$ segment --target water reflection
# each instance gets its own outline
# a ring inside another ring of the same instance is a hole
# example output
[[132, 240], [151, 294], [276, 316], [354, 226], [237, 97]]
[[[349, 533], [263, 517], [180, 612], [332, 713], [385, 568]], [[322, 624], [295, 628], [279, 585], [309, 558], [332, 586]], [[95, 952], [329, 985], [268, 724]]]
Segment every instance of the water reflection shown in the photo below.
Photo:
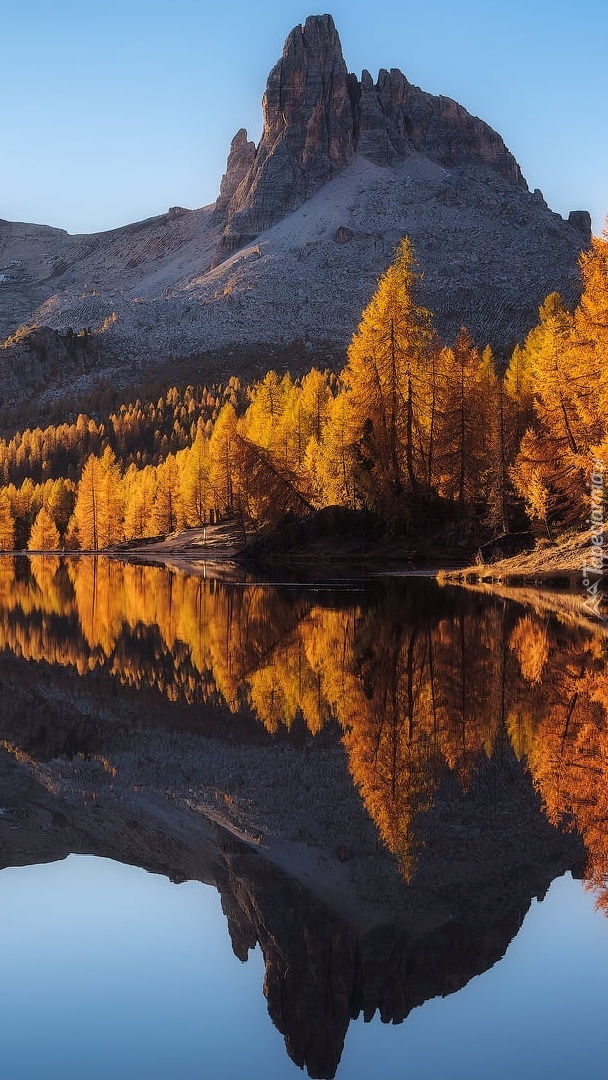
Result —
[[[193, 881], [177, 888], [164, 878], [106, 860], [73, 856], [62, 862], [0, 873], [0, 953], [3, 975], [1, 993], [2, 1075], [9, 1080], [106, 1080], [112, 1076], [134, 1080], [167, 1080], [171, 1078], [256, 1076], [284, 1074], [284, 1051], [265, 1014], [259, 992], [261, 956], [241, 969], [232, 956], [216, 891]], [[225, 1039], [226, 1017], [248, 1035], [243, 1039]], [[250, 1070], [252, 1037], [263, 1065], [258, 1072]]]
[[533, 898], [567, 869], [583, 870], [602, 905], [607, 906], [606, 782], [606, 634], [533, 606], [419, 583], [386, 582], [352, 592], [225, 584], [162, 569], [99, 560], [0, 560], [0, 642], [3, 680], [1, 832], [7, 866], [87, 851], [160, 871], [175, 880], [198, 879], [216, 884], [236, 954], [243, 959], [257, 942], [265, 955], [267, 1007], [294, 1061], [315, 1076], [334, 1075], [350, 1019], [360, 1014], [398, 1021], [433, 995], [451, 993], [502, 956]]
[[[279, 1035], [272, 1030], [259, 989], [263, 972], [259, 949], [245, 966], [232, 957], [216, 892], [193, 881], [177, 888], [162, 878], [105, 860], [72, 856], [61, 863], [0, 872], [0, 953], [3, 977], [0, 991], [3, 1075], [12, 1080], [104, 1080], [113, 1075], [139, 1080], [213, 1076], [214, 1080], [288, 1080], [303, 1074], [287, 1060]], [[405, 1075], [433, 1080], [510, 1079], [515, 1075], [561, 1078], [601, 1074], [605, 1055], [603, 1035], [608, 940], [605, 929], [578, 885], [566, 876], [553, 884], [543, 905], [534, 903], [505, 960], [455, 996], [430, 1002], [400, 1027], [354, 1022], [350, 1028], [338, 1073], [348, 1080], [366, 1080], [380, 1072], [384, 1080], [399, 1080]], [[576, 1024], [576, 1037], [566, 1037]]]

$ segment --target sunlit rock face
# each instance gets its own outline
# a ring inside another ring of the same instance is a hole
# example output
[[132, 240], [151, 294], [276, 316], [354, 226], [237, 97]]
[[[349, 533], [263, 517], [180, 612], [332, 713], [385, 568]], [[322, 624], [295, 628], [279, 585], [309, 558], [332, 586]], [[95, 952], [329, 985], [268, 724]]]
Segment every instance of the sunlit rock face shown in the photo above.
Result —
[[382, 69], [375, 84], [369, 72], [364, 71], [360, 82], [352, 75], [353, 121], [357, 150], [379, 165], [393, 165], [414, 151], [447, 168], [479, 164], [487, 165], [504, 178], [528, 190], [518, 164], [499, 135], [481, 120], [471, 115], [458, 103], [448, 98], [431, 95], [412, 85], [398, 69]]
[[219, 195], [215, 205], [218, 210], [227, 210], [235, 198], [236, 193], [248, 175], [254, 163], [256, 152], [255, 143], [248, 141], [246, 129], [240, 129], [233, 138], [227, 163], [226, 170], [221, 182]]

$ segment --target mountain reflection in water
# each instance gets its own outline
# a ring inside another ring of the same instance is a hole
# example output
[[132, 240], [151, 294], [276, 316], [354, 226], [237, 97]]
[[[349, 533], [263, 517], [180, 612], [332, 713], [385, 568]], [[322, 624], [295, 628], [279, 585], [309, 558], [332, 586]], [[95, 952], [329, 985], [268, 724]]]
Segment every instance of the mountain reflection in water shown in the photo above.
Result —
[[234, 951], [243, 960], [258, 942], [264, 955], [267, 1006], [293, 1060], [317, 1077], [336, 1073], [349, 1020], [360, 1014], [397, 1022], [430, 997], [455, 991], [502, 956], [530, 905], [567, 868], [586, 876], [600, 904], [608, 907], [606, 636], [602, 628], [582, 627], [535, 607], [422, 582], [384, 581], [354, 591], [222, 583], [174, 571], [101, 559], [60, 559], [0, 560], [1, 806], [2, 866], [60, 859], [71, 852], [101, 855], [161, 872], [174, 880], [205, 880], [218, 888]]

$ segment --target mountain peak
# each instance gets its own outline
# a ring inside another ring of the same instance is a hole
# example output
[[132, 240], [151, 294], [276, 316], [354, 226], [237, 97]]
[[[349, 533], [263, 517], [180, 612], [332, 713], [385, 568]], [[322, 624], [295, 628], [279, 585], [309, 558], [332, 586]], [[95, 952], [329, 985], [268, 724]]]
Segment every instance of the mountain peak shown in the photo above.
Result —
[[[567, 222], [550, 210], [539, 191], [530, 192], [516, 162], [499, 135], [453, 100], [424, 93], [395, 68], [359, 77], [348, 72], [332, 17], [313, 16], [290, 32], [281, 58], [271, 71], [263, 101], [264, 130], [257, 146], [242, 127], [233, 140], [216, 205], [189, 212], [175, 208], [165, 215], [94, 236], [71, 236], [49, 228], [0, 221], [0, 338], [12, 336], [19, 327], [48, 326], [67, 338], [19, 339], [0, 349], [0, 378], [6, 405], [30, 398], [37, 390], [54, 395], [57, 383], [66, 382], [72, 395], [76, 377], [87, 394], [102, 364], [115, 375], [123, 361], [241, 350], [290, 347], [290, 366], [295, 367], [293, 342], [325, 358], [346, 345], [400, 239], [410, 237], [422, 273], [421, 300], [435, 314], [437, 330], [445, 341], [452, 340], [464, 323], [480, 345], [489, 342], [506, 355], [536, 322], [539, 305], [548, 294], [558, 290], [569, 306], [581, 294], [577, 258], [591, 237], [588, 213], [573, 210]], [[91, 328], [97, 353], [75, 349], [70, 328]], [[131, 379], [125, 364], [121, 386]]]
[[[263, 99], [263, 134], [246, 175], [239, 172], [242, 160], [229, 159], [217, 208], [226, 211], [229, 220], [218, 253], [218, 262], [305, 201], [353, 158], [353, 116], [348, 74], [338, 33], [331, 15], [308, 16], [304, 24], [293, 29], [287, 37], [281, 58], [270, 73]], [[222, 192], [233, 191], [232, 197], [226, 202]]]
[[410, 84], [401, 71], [381, 69], [375, 84], [369, 72], [364, 70], [361, 80], [347, 70], [337, 29], [331, 15], [315, 15], [293, 29], [287, 37], [282, 56], [269, 75], [263, 102], [264, 130], [258, 148], [236, 153], [233, 143], [217, 206], [227, 218], [215, 261], [219, 262], [303, 203], [346, 166], [357, 152], [379, 166], [393, 166], [413, 152], [420, 153], [444, 168], [484, 165], [519, 187], [528, 188], [517, 163], [498, 134], [452, 99], [433, 96]]
[[293, 30], [286, 40], [286, 47], [291, 37], [300, 31], [303, 39], [307, 47], [318, 45], [323, 42], [328, 43], [336, 43], [341, 54], [341, 44], [334, 20], [331, 14], [308, 16], [303, 24]]

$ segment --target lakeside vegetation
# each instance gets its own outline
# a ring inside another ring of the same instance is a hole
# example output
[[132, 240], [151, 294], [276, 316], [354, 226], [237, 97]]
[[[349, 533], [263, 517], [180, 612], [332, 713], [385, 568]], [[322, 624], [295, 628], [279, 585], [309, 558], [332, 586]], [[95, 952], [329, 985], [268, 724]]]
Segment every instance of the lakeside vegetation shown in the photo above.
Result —
[[430, 312], [417, 302], [418, 277], [411, 243], [404, 239], [363, 315], [340, 374], [312, 369], [302, 379], [269, 371], [261, 381], [244, 388], [235, 375], [226, 385], [174, 387], [155, 401], [128, 402], [102, 419], [81, 414], [74, 422], [20, 431], [0, 443], [0, 550], [102, 550], [121, 541], [163, 535], [233, 515], [257, 528], [305, 518], [314, 509], [336, 505], [373, 514], [391, 535], [410, 536], [442, 508], [470, 525], [481, 542], [531, 528], [553, 543], [564, 529], [603, 523], [604, 475], [608, 462], [608, 236], [604, 232], [581, 257], [582, 297], [573, 313], [553, 293], [541, 306], [539, 322], [502, 370], [488, 348], [478, 349], [464, 326], [452, 346], [439, 341]]

